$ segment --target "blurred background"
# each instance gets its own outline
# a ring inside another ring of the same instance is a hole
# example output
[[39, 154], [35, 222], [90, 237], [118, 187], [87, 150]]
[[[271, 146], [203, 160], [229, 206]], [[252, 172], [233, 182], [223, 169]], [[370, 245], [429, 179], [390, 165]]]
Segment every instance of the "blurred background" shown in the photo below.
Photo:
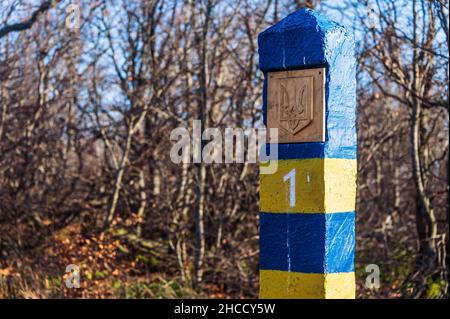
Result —
[[[174, 164], [170, 159], [170, 132], [177, 127], [191, 127], [192, 120], [201, 119], [206, 127], [261, 127], [263, 74], [258, 69], [257, 34], [299, 8], [311, 7], [354, 30], [357, 43], [358, 79], [358, 175], [356, 263], [357, 298], [448, 298], [449, 197], [448, 176], [449, 117], [448, 103], [449, 63], [448, 0], [324, 0], [320, 1], [254, 0], [60, 0], [2, 0], [0, 4], [0, 298], [258, 298], [258, 167], [254, 164]], [[70, 263], [81, 267], [81, 288], [66, 289], [66, 267]], [[371, 290], [366, 284], [367, 266], [373, 264], [380, 268], [380, 288]]]

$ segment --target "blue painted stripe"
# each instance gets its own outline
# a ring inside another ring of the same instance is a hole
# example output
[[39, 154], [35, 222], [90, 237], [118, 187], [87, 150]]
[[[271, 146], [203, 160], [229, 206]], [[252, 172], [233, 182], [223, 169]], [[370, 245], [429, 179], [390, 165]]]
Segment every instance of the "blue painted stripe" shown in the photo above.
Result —
[[272, 26], [259, 34], [258, 38], [259, 50], [259, 68], [264, 71], [282, 69], [290, 69], [318, 64], [323, 64], [327, 60], [323, 49], [325, 46], [325, 39], [324, 32], [328, 30], [342, 30], [342, 27], [311, 10], [300, 10], [289, 15], [280, 22]]
[[355, 217], [354, 211], [345, 213], [317, 214], [260, 213], [260, 268], [264, 270], [277, 270], [307, 273], [325, 273], [354, 272], [355, 233], [354, 229]]
[[270, 149], [270, 144], [266, 144], [266, 154], [261, 154], [260, 158], [261, 160], [276, 159], [282, 160], [293, 159], [320, 158], [329, 158], [352, 159], [357, 159], [357, 150], [356, 146], [352, 147], [341, 147], [330, 150], [327, 143], [321, 142], [315, 142], [313, 143], [306, 143], [284, 144], [278, 144], [278, 154], [271, 154]]
[[268, 71], [291, 70], [306, 68], [313, 68], [318, 66], [326, 68], [325, 101], [325, 142], [309, 146], [287, 146], [280, 144], [278, 159], [309, 158], [334, 158], [357, 159], [356, 108], [356, 66], [354, 54], [355, 48], [353, 36], [344, 28], [311, 10], [301, 10], [288, 16], [279, 23], [263, 32], [259, 36], [260, 69], [264, 72], [263, 109], [264, 124], [267, 124], [267, 91]]
[[[334, 85], [332, 90], [329, 89], [329, 69], [327, 69], [326, 94], [326, 115], [325, 119], [326, 135], [326, 142], [278, 144], [278, 159], [315, 158], [330, 158], [357, 159], [357, 151], [356, 114], [354, 105], [356, 105], [355, 94], [343, 94], [341, 89], [337, 90]], [[265, 73], [263, 89], [263, 119], [264, 125], [267, 125], [267, 73]], [[270, 153], [268, 144], [266, 144], [266, 152], [267, 156], [261, 154], [260, 158], [264, 160], [268, 158], [274, 158]], [[354, 85], [346, 84], [350, 87], [347, 91], [351, 92], [355, 91]], [[354, 74], [354, 68], [350, 68], [349, 73], [352, 70]], [[338, 102], [333, 101], [338, 100]]]

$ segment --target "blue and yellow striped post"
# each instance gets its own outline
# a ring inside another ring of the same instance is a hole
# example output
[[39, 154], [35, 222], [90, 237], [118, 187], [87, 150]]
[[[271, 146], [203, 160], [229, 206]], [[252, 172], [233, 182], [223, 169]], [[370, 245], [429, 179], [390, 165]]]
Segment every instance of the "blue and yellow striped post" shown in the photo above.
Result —
[[[273, 174], [260, 176], [260, 298], [355, 298], [354, 260], [355, 238], [355, 208], [357, 163], [356, 156], [356, 64], [354, 54], [355, 47], [352, 34], [342, 26], [309, 9], [303, 9], [288, 16], [259, 35], [260, 68], [265, 74], [264, 95], [264, 120], [267, 125], [267, 89], [269, 73], [277, 71], [323, 68], [325, 72], [324, 92], [325, 112], [324, 116], [325, 126], [324, 142], [287, 143], [278, 145], [278, 171]], [[296, 197], [293, 201], [288, 195], [288, 191]]]

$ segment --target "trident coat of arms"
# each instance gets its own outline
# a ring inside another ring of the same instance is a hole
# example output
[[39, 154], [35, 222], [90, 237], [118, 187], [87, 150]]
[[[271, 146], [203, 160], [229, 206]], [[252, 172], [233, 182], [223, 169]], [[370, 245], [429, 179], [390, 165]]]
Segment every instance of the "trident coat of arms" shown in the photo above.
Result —
[[278, 79], [277, 87], [278, 91], [275, 97], [275, 102], [277, 109], [280, 127], [286, 130], [292, 134], [296, 134], [311, 123], [313, 119], [312, 87], [313, 84], [312, 77], [300, 77], [298, 78], [284, 78]]

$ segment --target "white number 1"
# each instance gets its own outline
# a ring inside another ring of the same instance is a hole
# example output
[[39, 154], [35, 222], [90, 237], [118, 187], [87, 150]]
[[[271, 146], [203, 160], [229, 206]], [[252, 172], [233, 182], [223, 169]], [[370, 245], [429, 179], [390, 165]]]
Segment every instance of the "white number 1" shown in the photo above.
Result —
[[283, 177], [284, 182], [290, 180], [290, 189], [289, 193], [290, 199], [290, 207], [295, 207], [296, 203], [295, 184], [296, 169], [292, 169], [290, 172]]

